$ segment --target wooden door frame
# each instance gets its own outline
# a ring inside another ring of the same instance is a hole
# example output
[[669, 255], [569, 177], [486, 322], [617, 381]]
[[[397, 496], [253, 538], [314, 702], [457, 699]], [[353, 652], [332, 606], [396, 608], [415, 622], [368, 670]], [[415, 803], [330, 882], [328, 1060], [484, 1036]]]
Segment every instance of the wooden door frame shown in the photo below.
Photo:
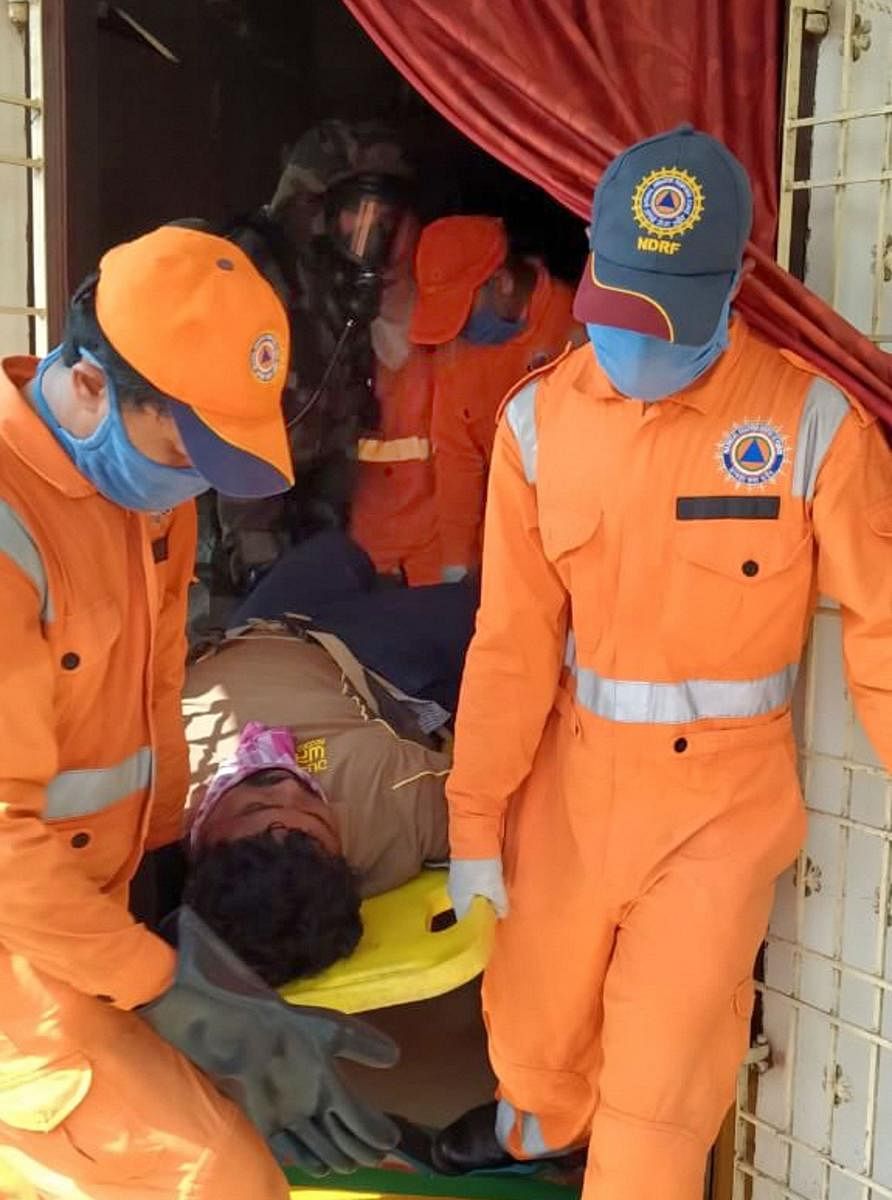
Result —
[[69, 297], [76, 284], [96, 263], [100, 249], [98, 154], [100, 115], [98, 110], [97, 43], [97, 6], [94, 0], [45, 0], [42, 5], [44, 140], [46, 207], [46, 253], [48, 330], [51, 345], [60, 339]]

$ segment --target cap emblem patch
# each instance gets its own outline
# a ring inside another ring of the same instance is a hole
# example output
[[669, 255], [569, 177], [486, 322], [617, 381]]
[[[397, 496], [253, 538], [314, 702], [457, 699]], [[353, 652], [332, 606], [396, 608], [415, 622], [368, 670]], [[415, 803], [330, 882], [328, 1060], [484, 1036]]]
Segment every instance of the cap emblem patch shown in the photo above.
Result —
[[[703, 191], [697, 179], [686, 171], [673, 167], [651, 171], [637, 185], [632, 202], [632, 212], [637, 225], [652, 237], [663, 239], [680, 237], [692, 229], [701, 218], [704, 202]], [[650, 240], [639, 238], [639, 242]]]
[[271, 333], [265, 333], [258, 336], [251, 347], [250, 356], [250, 368], [253, 375], [263, 382], [269, 382], [276, 376], [280, 362], [281, 354], [279, 342], [275, 335]]

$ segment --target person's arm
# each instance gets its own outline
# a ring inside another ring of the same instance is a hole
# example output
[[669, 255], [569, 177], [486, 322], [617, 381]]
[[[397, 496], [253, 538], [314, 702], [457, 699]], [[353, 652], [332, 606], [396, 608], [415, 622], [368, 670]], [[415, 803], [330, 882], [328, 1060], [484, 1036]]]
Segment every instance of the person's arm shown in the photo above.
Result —
[[184, 808], [189, 785], [189, 760], [182, 715], [182, 698], [187, 650], [186, 629], [189, 587], [193, 574], [196, 550], [197, 524], [195, 505], [191, 502], [179, 507], [172, 516], [164, 542], [165, 561], [161, 565], [163, 584], [155, 639], [153, 714], [155, 734], [156, 773], [153, 807], [147, 837], [147, 850], [151, 851], [178, 841], [183, 835]]
[[837, 600], [841, 607], [846, 674], [857, 712], [886, 770], [892, 770], [892, 454], [877, 424], [852, 411], [844, 418], [818, 475], [813, 504], [813, 519], [818, 549], [818, 584], [820, 592]]
[[530, 771], [555, 694], [564, 658], [567, 623], [567, 595], [561, 580], [544, 555], [540, 536], [535, 488], [525, 477], [520, 449], [511, 426], [512, 406], [523, 401], [518, 395], [508, 405], [497, 431], [490, 475], [486, 517], [481, 602], [475, 634], [467, 658], [457, 717], [454, 767], [447, 786], [450, 816], [450, 840], [453, 859], [497, 859], [501, 853], [503, 820], [508, 802]]
[[48, 786], [60, 769], [54, 721], [54, 670], [50, 650], [41, 628], [40, 601], [33, 583], [7, 558], [0, 554], [0, 582], [5, 632], [0, 642], [0, 676], [4, 684], [0, 698], [0, 944], [9, 953], [23, 956], [36, 968], [86, 994], [104, 998], [122, 1008], [132, 1008], [155, 998], [172, 983], [175, 955], [165, 943], [132, 920], [124, 907], [103, 893], [79, 868], [71, 851], [43, 821]]
[[436, 379], [434, 391], [431, 428], [437, 513], [444, 581], [453, 582], [478, 564], [479, 558], [479, 539], [484, 507], [487, 466], [484, 453], [474, 440], [470, 424], [463, 416], [454, 392], [455, 380], [450, 370], [444, 379]]

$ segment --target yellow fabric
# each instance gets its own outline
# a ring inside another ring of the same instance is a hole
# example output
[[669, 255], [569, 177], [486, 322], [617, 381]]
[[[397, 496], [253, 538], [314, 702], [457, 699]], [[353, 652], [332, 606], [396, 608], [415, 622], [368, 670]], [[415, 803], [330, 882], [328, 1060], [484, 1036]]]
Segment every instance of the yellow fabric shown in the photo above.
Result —
[[313, 978], [292, 983], [281, 989], [281, 996], [290, 1003], [333, 1008], [346, 1013], [356, 1013], [434, 998], [461, 986], [480, 973], [488, 961], [495, 925], [495, 914], [487, 901], [477, 900], [465, 918], [439, 933], [431, 931], [432, 920], [452, 907], [446, 890], [446, 871], [427, 870], [404, 886], [365, 901], [362, 907], [364, 935], [354, 955]]
[[[4, 1162], [2, 1157], [3, 1151], [0, 1147], [0, 1195], [6, 1200], [39, 1200], [37, 1193], [28, 1181], [19, 1175], [9, 1163]], [[304, 1192], [304, 1200], [309, 1199]]]
[[361, 462], [384, 463], [429, 460], [431, 452], [430, 440], [426, 437], [408, 436], [389, 440], [369, 438], [360, 438], [358, 442], [358, 458]]

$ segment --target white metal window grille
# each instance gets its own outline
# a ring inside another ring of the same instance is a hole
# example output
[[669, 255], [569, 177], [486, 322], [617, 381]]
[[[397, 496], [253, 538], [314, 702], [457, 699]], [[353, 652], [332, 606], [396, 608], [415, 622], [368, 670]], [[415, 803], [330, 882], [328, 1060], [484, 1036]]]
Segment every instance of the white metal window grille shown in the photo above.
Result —
[[7, 0], [0, 12], [0, 354], [31, 352], [42, 355], [47, 349], [43, 134], [41, 24], [41, 0]]
[[[781, 882], [767, 942], [762, 989], [765, 1031], [773, 1048], [773, 1069], [740, 1076], [736, 1137], [734, 1200], [892, 1200], [892, 864], [892, 786], [853, 714], [844, 683], [838, 611], [825, 602], [817, 614], [797, 706], [803, 779], [810, 824], [807, 846], [795, 870]], [[780, 262], [788, 266], [795, 235], [796, 192], [809, 194], [805, 282], [885, 350], [892, 345], [892, 0], [792, 0], [790, 7], [781, 194]], [[799, 114], [808, 40], [820, 37], [812, 114]], [[811, 154], [803, 153], [803, 138], [811, 138]]]

